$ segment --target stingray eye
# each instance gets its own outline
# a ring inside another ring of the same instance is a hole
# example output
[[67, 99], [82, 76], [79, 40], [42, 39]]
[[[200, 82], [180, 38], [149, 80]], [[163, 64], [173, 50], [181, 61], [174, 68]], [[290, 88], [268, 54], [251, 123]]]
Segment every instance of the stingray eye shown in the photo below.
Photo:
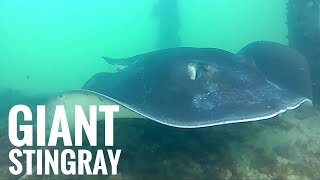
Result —
[[205, 70], [209, 70], [210, 68], [211, 67], [207, 64], [204, 64], [203, 67]]
[[187, 69], [188, 75], [191, 80], [195, 80], [197, 77], [197, 70], [198, 72], [197, 64], [193, 63], [189, 63], [187, 67]]
[[202, 62], [197, 63], [199, 64], [199, 67], [201, 67], [201, 70], [209, 71], [210, 70], [210, 66], [212, 65]]
[[201, 69], [204, 70], [205, 73], [208, 73], [212, 74], [218, 72], [218, 68], [213, 64], [211, 64], [201, 63]]

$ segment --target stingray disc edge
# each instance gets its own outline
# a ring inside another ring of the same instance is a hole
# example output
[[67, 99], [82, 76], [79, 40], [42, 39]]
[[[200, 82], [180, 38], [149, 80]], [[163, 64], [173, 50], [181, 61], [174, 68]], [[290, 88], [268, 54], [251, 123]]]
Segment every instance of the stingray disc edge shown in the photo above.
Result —
[[[180, 128], [200, 128], [214, 126], [222, 125], [256, 121], [269, 119], [275, 117], [280, 114], [284, 113], [289, 110], [293, 110], [299, 107], [303, 104], [307, 102], [313, 104], [311, 100], [306, 98], [296, 103], [292, 106], [285, 108], [270, 114], [253, 118], [243, 119], [227, 120], [223, 122], [215, 123], [192, 125], [194, 126], [186, 125], [181, 125], [166, 123], [158, 119], [158, 118], [147, 115], [135, 109], [124, 103], [110, 97], [93, 91], [87, 90], [73, 90], [60, 93], [58, 96], [53, 98], [48, 102], [49, 108], [48, 108], [51, 113], [54, 111], [53, 109], [55, 105], [63, 105], [69, 110], [68, 108], [74, 109], [74, 105], [88, 106], [91, 105], [119, 105], [120, 109], [119, 113], [115, 113], [114, 116], [115, 119], [120, 118], [130, 118], [145, 119], [149, 119], [161, 124], [173, 127]], [[69, 118], [70, 119], [74, 120], [74, 111], [68, 111], [67, 115], [68, 119], [68, 122], [70, 122]], [[98, 120], [105, 118], [99, 115]], [[70, 125], [74, 125], [73, 121]], [[86, 115], [89, 112], [85, 112]], [[88, 109], [87, 107], [83, 109]]]

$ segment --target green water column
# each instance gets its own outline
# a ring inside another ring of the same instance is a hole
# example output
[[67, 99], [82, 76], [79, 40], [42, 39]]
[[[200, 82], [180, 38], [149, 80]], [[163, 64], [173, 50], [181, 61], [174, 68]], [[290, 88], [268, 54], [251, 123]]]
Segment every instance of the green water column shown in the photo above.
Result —
[[179, 11], [178, 0], [158, 0], [154, 8], [155, 18], [155, 19], [158, 23], [157, 45], [157, 49], [160, 49], [176, 47], [180, 46], [180, 39], [179, 35], [180, 25]]
[[320, 105], [320, 43], [319, 14], [320, 16], [319, 7], [320, 0], [288, 0], [287, 8], [288, 12], [287, 17], [289, 46], [299, 51], [306, 57], [309, 62], [311, 68], [311, 72], [313, 84], [313, 93], [315, 105], [316, 104]]

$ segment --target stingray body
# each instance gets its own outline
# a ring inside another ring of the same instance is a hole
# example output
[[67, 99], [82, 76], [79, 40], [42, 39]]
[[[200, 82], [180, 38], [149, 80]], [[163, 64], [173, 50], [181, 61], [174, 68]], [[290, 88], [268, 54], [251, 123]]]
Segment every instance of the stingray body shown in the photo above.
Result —
[[[303, 57], [298, 53], [285, 46], [270, 42], [255, 42], [244, 47], [237, 55], [220, 49], [210, 48], [175, 48], [156, 51], [123, 59], [103, 58], [110, 64], [122, 67], [117, 73], [102, 72], [95, 75], [87, 81], [81, 90], [65, 92], [50, 101], [50, 105], [62, 104], [70, 108], [75, 105], [80, 105], [84, 106], [106, 104], [115, 104], [120, 105], [120, 112], [115, 114], [115, 118], [146, 118], [170, 126], [184, 128], [195, 128], [241, 122], [256, 121], [271, 118], [290, 109], [294, 109], [306, 102], [312, 102], [308, 65]], [[103, 119], [103, 116], [97, 118]]]
[[[298, 81], [290, 79], [292, 74], [298, 73], [305, 78], [309, 77], [308, 67], [300, 56], [288, 59], [288, 53], [295, 52], [284, 46], [273, 43], [266, 50], [260, 46], [270, 42], [252, 43], [244, 48], [236, 55], [223, 50], [211, 48], [176, 48], [157, 51], [124, 59], [116, 59], [104, 58], [109, 64], [127, 66], [116, 73], [98, 73], [85, 83], [83, 89], [98, 96], [100, 100], [105, 99], [110, 100], [131, 112], [145, 118], [170, 126], [185, 128], [194, 128], [241, 122], [254, 121], [271, 118], [290, 109], [296, 108], [303, 103], [312, 100], [309, 93], [310, 87], [309, 81]], [[272, 68], [272, 66], [280, 67], [285, 66], [290, 69]], [[271, 64], [278, 58], [277, 64]], [[289, 52], [284, 53], [284, 49]], [[284, 76], [280, 73], [287, 74]]]

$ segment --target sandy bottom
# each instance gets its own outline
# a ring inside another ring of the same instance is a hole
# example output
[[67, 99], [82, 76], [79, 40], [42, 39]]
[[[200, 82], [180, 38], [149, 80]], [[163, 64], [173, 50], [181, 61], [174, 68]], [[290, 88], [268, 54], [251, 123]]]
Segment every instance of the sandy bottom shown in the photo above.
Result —
[[[265, 121], [234, 124], [196, 129], [181, 129], [169, 127], [146, 120], [118, 120], [115, 124], [115, 148], [123, 149], [119, 164], [119, 176], [90, 176], [90, 179], [110, 179], [114, 180], [133, 179], [160, 179], [181, 179], [185, 180], [202, 179], [295, 179], [299, 180], [308, 179], [318, 179], [320, 175], [320, 111], [306, 107], [302, 107], [295, 111], [291, 111], [278, 117]], [[9, 145], [7, 134], [7, 125], [1, 124], [1, 157], [8, 157], [8, 151], [13, 147]], [[8, 169], [9, 163], [7, 158], [0, 158], [0, 177], [7, 179], [17, 179], [20, 177], [10, 176]], [[29, 176], [24, 179], [88, 179], [88, 176]]]

